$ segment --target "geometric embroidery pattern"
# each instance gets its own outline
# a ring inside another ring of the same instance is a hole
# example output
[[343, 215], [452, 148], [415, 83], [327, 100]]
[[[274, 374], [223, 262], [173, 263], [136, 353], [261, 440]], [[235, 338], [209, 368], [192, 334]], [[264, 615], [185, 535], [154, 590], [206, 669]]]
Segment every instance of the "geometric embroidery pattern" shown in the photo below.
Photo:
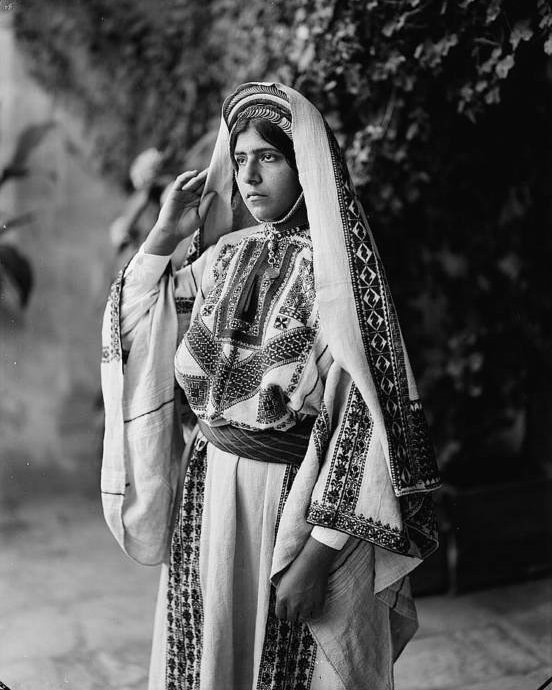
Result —
[[112, 361], [120, 361], [122, 358], [122, 350], [120, 334], [120, 303], [123, 279], [125, 269], [122, 269], [116, 277], [110, 289], [109, 298], [110, 328], [110, 341], [109, 346], [102, 347], [102, 354], [101, 359], [102, 363], [108, 363]]
[[[390, 467], [393, 484], [398, 494], [435, 488], [440, 484], [434, 455], [425, 424], [419, 425], [420, 418], [423, 413], [420, 405], [418, 416], [411, 413], [405, 364], [400, 346], [401, 338], [397, 315], [388, 289], [383, 267], [377, 253], [373, 250], [368, 229], [365, 224], [358, 204], [352, 190], [349, 174], [333, 133], [326, 124], [328, 141], [331, 152], [341, 215], [357, 312], [363, 340], [365, 353], [376, 388], [383, 415], [389, 443]], [[414, 444], [425, 456], [412, 452]]]
[[274, 321], [274, 326], [276, 329], [283, 330], [287, 329], [289, 324], [289, 317], [280, 315], [277, 315]]
[[227, 281], [224, 298], [220, 300], [217, 308], [214, 332], [219, 341], [231, 342], [234, 346], [249, 347], [259, 347], [262, 343], [267, 314], [283, 289], [287, 273], [291, 270], [290, 257], [275, 281], [268, 280], [264, 274], [268, 265], [268, 248], [257, 242], [246, 241]]
[[[186, 400], [192, 409], [200, 411], [206, 408], [209, 391], [209, 386], [208, 381], [203, 377], [195, 376], [187, 376], [185, 381], [186, 387]], [[176, 377], [178, 381], [181, 380], [177, 372]]]
[[194, 298], [175, 297], [175, 302], [176, 310], [177, 314], [184, 314], [192, 311], [194, 302]]
[[424, 558], [435, 551], [438, 546], [438, 523], [432, 494], [427, 493], [423, 494], [413, 494], [400, 497], [401, 512], [403, 512], [405, 524], [411, 543], [414, 544], [419, 555]]
[[204, 489], [206, 466], [206, 442], [202, 438], [195, 444], [185, 476], [181, 501], [171, 543], [167, 596], [167, 642], [166, 665], [166, 690], [195, 690], [199, 688], [202, 647], [203, 609], [199, 572], [201, 525], [203, 511]]
[[[274, 250], [275, 265], [279, 270], [278, 276], [272, 277], [267, 273], [268, 261], [267, 241], [263, 230], [256, 232], [221, 253], [212, 270], [212, 282], [203, 305], [187, 330], [181, 346], [196, 365], [189, 373], [177, 370], [177, 380], [185, 392], [191, 406], [201, 418], [212, 419], [223, 417], [226, 410], [258, 395], [257, 423], [274, 425], [287, 420], [290, 415], [282, 389], [270, 385], [261, 390], [264, 377], [273, 369], [290, 365], [295, 367], [289, 374], [291, 379], [305, 365], [317, 334], [317, 322], [311, 324], [314, 301], [314, 288], [311, 265], [304, 259], [298, 264], [298, 253], [312, 249], [307, 227], [298, 227], [280, 232]], [[276, 313], [275, 302], [287, 306], [288, 314]], [[291, 276], [296, 274], [299, 266], [302, 270], [292, 284]]]
[[322, 464], [329, 444], [331, 433], [331, 426], [327, 408], [323, 400], [322, 401], [319, 413], [314, 424], [312, 434], [319, 463]]
[[356, 386], [352, 383], [346, 405], [336, 444], [332, 455], [329, 475], [323, 494], [323, 504], [328, 510], [349, 515], [354, 513], [358, 499], [366, 456], [370, 443], [373, 427], [373, 421], [367, 406]]
[[307, 515], [307, 521], [314, 524], [336, 529], [359, 538], [369, 541], [386, 549], [406, 555], [410, 554], [410, 541], [406, 532], [359, 514], [353, 515], [347, 515], [343, 513], [337, 513], [331, 508], [313, 500]]
[[[330, 468], [321, 501], [312, 501], [307, 512], [307, 521], [312, 524], [339, 530], [356, 538], [367, 540], [383, 548], [406, 555], [425, 558], [438, 547], [438, 527], [431, 494], [427, 493], [408, 494], [399, 498], [403, 525], [402, 529], [386, 524], [355, 511], [357, 504], [367, 454], [373, 429], [373, 421], [365, 402], [356, 386], [352, 384], [346, 404], [332, 456]], [[319, 459], [326, 453], [331, 432], [330, 421], [326, 408], [322, 406], [313, 429], [313, 438]], [[418, 413], [421, 407], [413, 403], [411, 409], [413, 414]], [[423, 448], [416, 452], [425, 453]]]
[[275, 278], [270, 279], [267, 274], [269, 253], [265, 237], [252, 235], [243, 242], [238, 256], [227, 279], [224, 291], [224, 300], [219, 296], [214, 331], [218, 340], [230, 343], [236, 346], [254, 348], [262, 346], [268, 321], [267, 317], [288, 283], [294, 267], [296, 254], [300, 246], [297, 242], [303, 231], [299, 228], [292, 228], [279, 234], [274, 254], [274, 263], [279, 272]]
[[358, 513], [354, 515], [336, 511], [332, 506], [312, 501], [307, 514], [307, 521], [312, 524], [339, 530], [356, 538], [367, 540], [385, 549], [405, 555], [425, 558], [435, 551], [439, 545], [438, 536], [438, 524], [432, 495], [428, 493], [407, 495], [399, 498], [403, 519], [403, 530]]
[[[218, 414], [244, 400], [251, 398], [258, 393], [264, 374], [272, 368], [299, 361], [311, 348], [315, 334], [309, 327], [297, 328], [270, 339], [262, 350], [254, 352], [243, 360], [236, 362], [224, 354], [223, 347], [206, 327], [199, 317], [193, 323], [186, 336], [186, 343], [189, 352], [205, 373], [205, 380], [210, 390], [211, 401]], [[184, 389], [188, 397], [189, 392], [189, 380], [196, 387], [200, 377], [178, 376], [179, 383]]]
[[[179, 511], [171, 543], [167, 599], [167, 631], [166, 690], [199, 690], [203, 626], [203, 606], [199, 575], [201, 529], [205, 486], [206, 464], [206, 442], [201, 438], [195, 445], [185, 477]], [[275, 613], [275, 588], [271, 585], [271, 590], [259, 671], [257, 690], [309, 690], [314, 670], [317, 646], [307, 625], [303, 623], [292, 623], [278, 619]], [[276, 534], [284, 504], [296, 473], [296, 467], [288, 465], [285, 472], [277, 513]]]
[[201, 229], [197, 229], [193, 234], [189, 245], [187, 250], [185, 259], [182, 265], [184, 266], [194, 262], [198, 259], [202, 252], [202, 244]]
[[408, 415], [408, 427], [410, 431], [409, 442], [409, 449], [410, 453], [413, 458], [413, 464], [416, 469], [418, 475], [425, 484], [431, 484], [434, 479], [435, 469], [433, 448], [431, 442], [430, 432], [422, 405], [420, 401], [410, 401]]
[[281, 313], [306, 324], [312, 312], [315, 302], [316, 295], [312, 268], [312, 264], [309, 265], [306, 260], [303, 259], [300, 264], [297, 276], [293, 285], [281, 309]]
[[259, 395], [257, 421], [264, 424], [272, 424], [277, 422], [282, 419], [286, 412], [286, 404], [281, 391], [278, 386], [270, 386], [269, 388], [260, 390]]
[[218, 256], [217, 260], [212, 268], [212, 274], [214, 281], [214, 285], [207, 295], [202, 308], [202, 313], [206, 315], [210, 315], [217, 305], [223, 290], [228, 267], [234, 255], [239, 246], [234, 244], [229, 244], [224, 246]]
[[[256, 690], [308, 690], [311, 684], [317, 652], [317, 645], [311, 633], [307, 624], [300, 622], [291, 622], [279, 619], [275, 614], [276, 592], [275, 588], [271, 584], [271, 591], [258, 679]], [[284, 478], [277, 516], [275, 532], [277, 532], [283, 507], [296, 473], [296, 467], [288, 466]]]

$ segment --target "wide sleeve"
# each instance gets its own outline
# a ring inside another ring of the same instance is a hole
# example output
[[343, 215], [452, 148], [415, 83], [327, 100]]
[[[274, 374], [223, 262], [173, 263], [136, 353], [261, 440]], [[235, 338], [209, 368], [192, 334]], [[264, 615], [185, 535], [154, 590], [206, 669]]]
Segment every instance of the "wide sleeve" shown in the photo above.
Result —
[[320, 527], [373, 544], [375, 551], [375, 591], [380, 591], [405, 576], [437, 547], [436, 525], [430, 493], [401, 497], [396, 496], [390, 478], [381, 440], [377, 434], [370, 410], [348, 373], [333, 360], [325, 376], [323, 396], [306, 455], [292, 486], [282, 515], [274, 566], [274, 572], [285, 565], [310, 534], [316, 538]]
[[408, 573], [437, 548], [437, 529], [431, 493], [427, 492], [397, 498], [391, 482], [381, 439], [376, 431], [371, 411], [348, 373], [334, 362], [330, 368], [326, 381], [323, 405], [313, 431], [313, 440], [320, 468], [311, 496], [306, 519], [311, 524], [327, 527], [372, 543], [376, 548], [376, 591], [384, 588]]
[[208, 249], [192, 260], [186, 262], [177, 271], [172, 268], [170, 256], [155, 255], [146, 253], [142, 245], [123, 272], [120, 317], [121, 334], [123, 341], [123, 346], [126, 350], [131, 346], [136, 328], [158, 299], [162, 278], [169, 270], [175, 276], [173, 284], [175, 303], [179, 319], [179, 331], [185, 330], [188, 324], [194, 301], [200, 289], [204, 273], [213, 252], [213, 248]]
[[134, 327], [131, 340], [124, 344], [121, 328], [121, 311], [123, 274], [121, 273], [113, 284], [103, 320], [101, 377], [105, 416], [105, 425], [101, 481], [102, 501], [106, 522], [122, 548], [132, 558], [143, 564], [157, 564], [164, 559], [170, 533], [171, 514], [176, 492], [179, 462], [182, 455], [182, 435], [179, 427], [177, 403], [174, 390], [174, 370], [173, 361], [177, 338], [177, 319], [172, 275], [164, 274], [158, 285], [156, 297]]
[[198, 279], [210, 257], [208, 250], [197, 259], [174, 273], [168, 259], [147, 257], [139, 252], [128, 267], [119, 274], [112, 287], [104, 316], [102, 331], [102, 358], [101, 375], [105, 414], [105, 427], [101, 485], [104, 514], [111, 531], [125, 552], [140, 563], [157, 564], [165, 558], [183, 451], [180, 397], [175, 387], [174, 356], [184, 322], [189, 318], [190, 306], [198, 292]]

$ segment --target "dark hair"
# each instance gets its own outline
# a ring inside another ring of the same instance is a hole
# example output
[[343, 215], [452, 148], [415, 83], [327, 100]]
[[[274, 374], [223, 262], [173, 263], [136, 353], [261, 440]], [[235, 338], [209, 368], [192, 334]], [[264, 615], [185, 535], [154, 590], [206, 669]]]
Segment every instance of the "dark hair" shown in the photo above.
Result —
[[230, 139], [230, 154], [234, 168], [237, 167], [234, 158], [234, 153], [238, 135], [246, 131], [251, 127], [260, 135], [262, 139], [280, 151], [284, 156], [289, 166], [297, 173], [297, 168], [292, 140], [286, 134], [279, 126], [263, 118], [258, 117], [249, 119], [245, 118], [238, 121], [232, 131]]

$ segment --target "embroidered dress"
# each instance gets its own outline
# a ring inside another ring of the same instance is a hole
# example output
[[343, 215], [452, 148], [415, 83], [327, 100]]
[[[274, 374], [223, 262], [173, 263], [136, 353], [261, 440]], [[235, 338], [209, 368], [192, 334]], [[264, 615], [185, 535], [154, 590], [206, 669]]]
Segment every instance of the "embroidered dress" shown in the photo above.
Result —
[[[218, 450], [199, 441], [186, 475], [182, 505], [172, 541], [170, 561], [163, 585], [160, 589], [150, 677], [150, 689], [200, 688], [204, 689], [342, 690], [346, 687], [305, 624], [279, 621], [274, 614], [274, 591], [269, 578], [278, 516], [295, 472], [290, 466], [245, 459]], [[385, 634], [388, 619], [385, 605], [374, 600], [374, 613], [380, 617], [382, 635], [373, 646], [382, 653], [380, 659], [387, 662], [386, 673], [390, 674], [389, 636]], [[340, 554], [338, 563], [349, 555], [351, 549], [347, 545]], [[392, 687], [386, 680], [378, 680], [374, 688]]]
[[[307, 625], [277, 620], [274, 611], [274, 592], [270, 579], [275, 538], [282, 510], [297, 470], [292, 466], [260, 462], [222, 452], [198, 437], [187, 470], [171, 545], [168, 570], [163, 576], [153, 648], [150, 689], [234, 688], [335, 690], [346, 687], [326, 655], [331, 655], [336, 666], [349, 661], [329, 644], [327, 652], [320, 648]], [[293, 229], [278, 239], [276, 257], [279, 270], [277, 278], [267, 278], [267, 242], [262, 228], [226, 236], [213, 250], [175, 275], [175, 296], [185, 335], [175, 357], [177, 377], [195, 413], [211, 424], [231, 423], [243, 427], [286, 429], [302, 415], [319, 416], [332, 363], [319, 326], [312, 273], [312, 248], [307, 228]], [[155, 277], [164, 270], [163, 259], [149, 275], [131, 263], [122, 294], [122, 347], [132, 348], [134, 330], [156, 299]], [[388, 607], [373, 595], [373, 580], [367, 578], [364, 612], [378, 633], [369, 645], [375, 660], [369, 674], [374, 690], [392, 687], [392, 650]], [[333, 581], [345, 568], [364, 558], [373, 570], [372, 551], [365, 553], [357, 541], [351, 539], [335, 563], [330, 581], [326, 617], [331, 616], [332, 597], [339, 616], [350, 608], [344, 604], [348, 589], [342, 585], [332, 592]], [[342, 534], [316, 526], [312, 535], [339, 548], [343, 545]], [[415, 612], [403, 595], [403, 609], [414, 622]], [[156, 258], [138, 255], [135, 262], [154, 263]], [[413, 567], [412, 559], [405, 559], [404, 574]]]
[[[417, 627], [407, 574], [436, 547], [436, 528], [430, 493], [439, 483], [421, 407], [379, 257], [333, 136], [316, 110], [296, 92], [280, 85], [246, 84], [228, 98], [205, 189], [218, 191], [202, 234], [216, 244], [176, 272], [165, 270], [170, 259], [139, 254], [113, 287], [104, 322], [102, 375], [106, 410], [106, 436], [102, 472], [103, 512], [116, 538], [128, 554], [143, 564], [164, 562], [149, 689], [356, 690], [387, 690], [393, 687], [392, 664]], [[238, 118], [262, 115], [292, 133], [300, 182], [305, 195], [309, 227], [291, 229], [275, 239], [275, 270], [268, 271], [268, 239], [262, 227], [223, 234], [231, 224], [232, 170], [228, 153], [229, 132]], [[245, 430], [273, 430], [285, 443], [286, 433], [306, 418], [315, 422], [300, 468], [242, 457], [217, 449], [200, 434], [188, 440], [183, 463], [180, 394], [174, 387], [174, 372], [190, 406], [203, 423], [215, 428], [226, 425]], [[329, 580], [327, 600], [322, 615], [306, 624], [291, 624], [274, 617], [274, 584], [311, 536], [341, 550]], [[183, 470], [182, 496], [176, 496], [179, 468]]]
[[315, 304], [314, 276], [312, 270], [312, 247], [307, 229], [290, 229], [278, 236], [275, 254], [277, 277], [269, 276], [267, 239], [262, 226], [234, 243], [231, 235], [221, 245], [207, 279], [201, 286], [206, 300], [196, 299], [191, 326], [184, 337], [175, 357], [177, 379], [196, 415], [210, 426], [229, 423], [241, 428], [286, 430], [294, 426], [300, 416], [317, 415], [331, 358], [321, 335]]

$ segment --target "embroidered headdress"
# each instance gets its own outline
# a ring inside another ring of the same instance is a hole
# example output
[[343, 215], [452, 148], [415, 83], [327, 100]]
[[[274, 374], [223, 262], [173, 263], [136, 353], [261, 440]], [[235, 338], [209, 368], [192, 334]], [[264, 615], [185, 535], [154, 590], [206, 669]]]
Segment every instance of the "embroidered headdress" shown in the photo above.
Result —
[[258, 84], [252, 83], [242, 85], [224, 101], [222, 112], [224, 120], [230, 133], [231, 133], [237, 123], [243, 119], [262, 118], [267, 120], [280, 127], [292, 139], [292, 120], [289, 102], [285, 94], [276, 85]]
[[297, 91], [279, 84], [248, 83], [239, 87], [225, 100], [222, 111], [223, 116], [205, 190], [218, 192], [203, 230], [212, 239], [234, 225], [232, 215], [233, 171], [229, 154], [229, 138], [232, 130], [242, 118], [263, 117], [280, 126], [293, 140], [299, 178], [304, 194], [313, 245], [314, 269], [321, 325], [333, 357], [350, 375], [368, 406], [383, 447], [394, 492], [398, 496], [430, 491], [438, 486], [439, 478], [425, 418], [409, 363], [384, 270], [364, 213], [351, 181], [345, 161], [333, 134], [317, 109]]

